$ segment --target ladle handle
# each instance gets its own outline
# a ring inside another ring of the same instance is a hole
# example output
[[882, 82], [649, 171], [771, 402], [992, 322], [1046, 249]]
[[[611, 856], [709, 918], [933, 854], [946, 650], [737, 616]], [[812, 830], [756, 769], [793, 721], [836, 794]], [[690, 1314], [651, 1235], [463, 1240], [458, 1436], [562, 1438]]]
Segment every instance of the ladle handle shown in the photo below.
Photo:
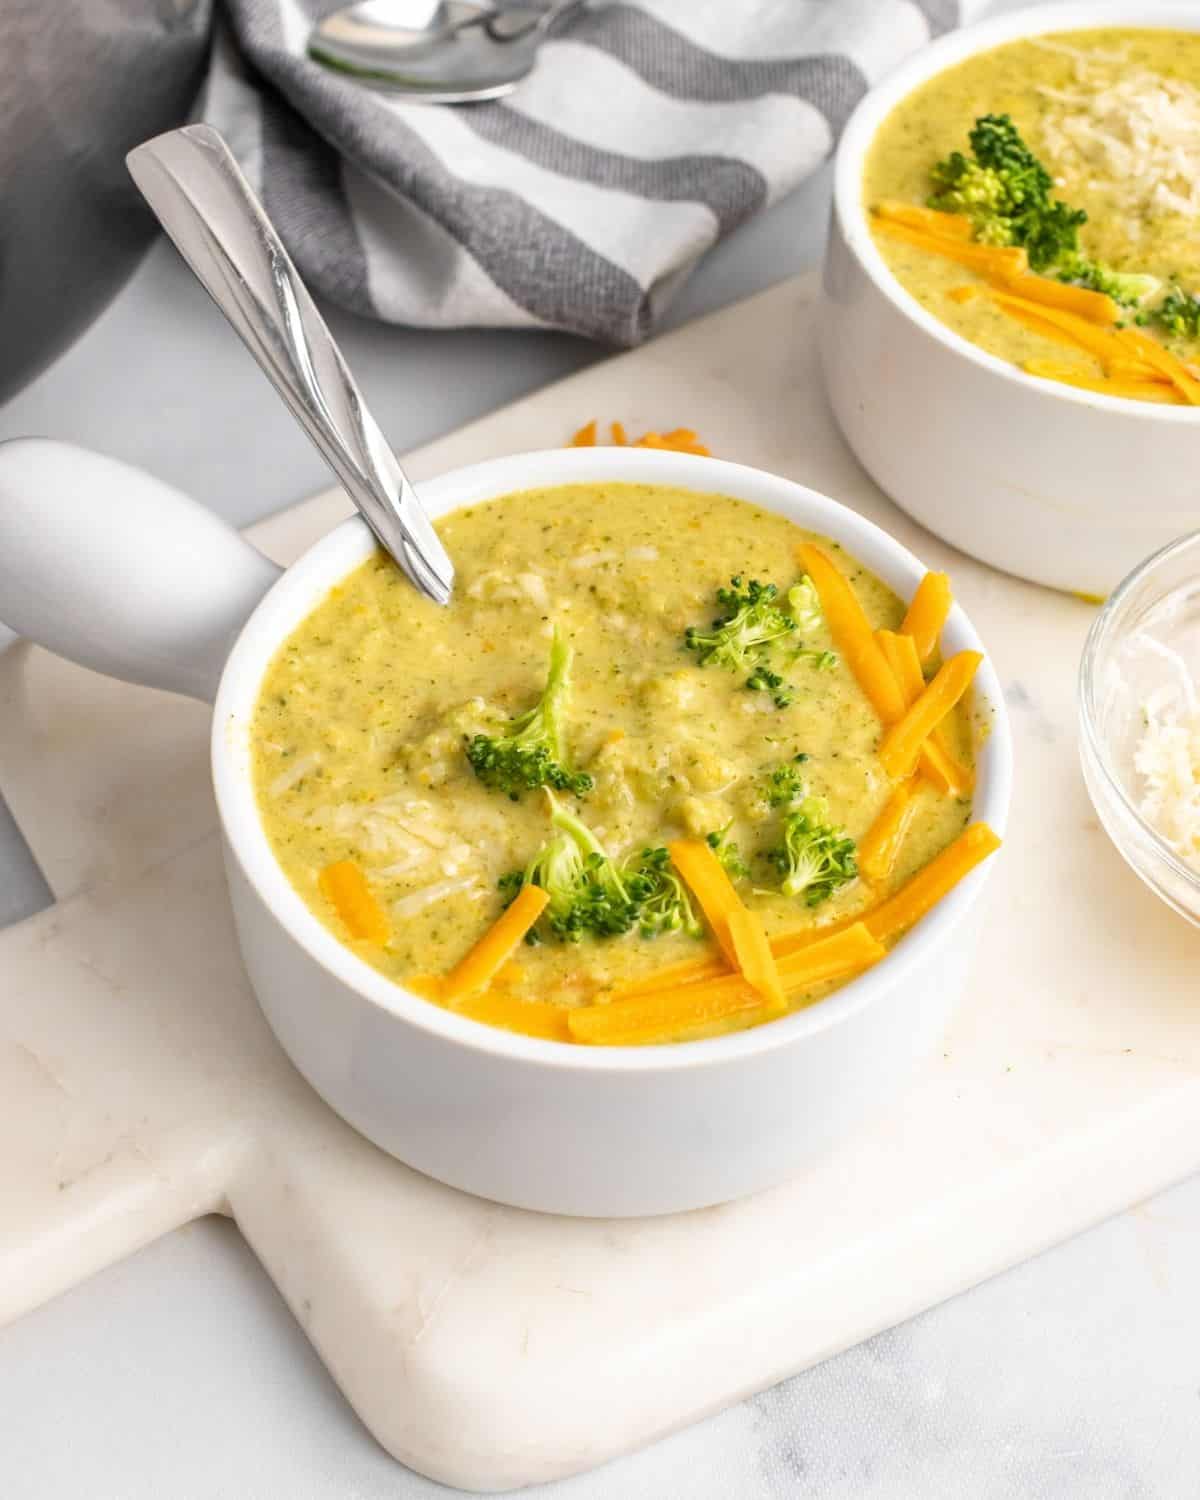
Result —
[[230, 647], [248, 616], [279, 575], [281, 570], [203, 506], [143, 471], [80, 447], [31, 437], [0, 444], [0, 620], [26, 638], [84, 666], [129, 681], [212, 701]]
[[453, 584], [453, 566], [388, 443], [371, 414], [333, 338], [274, 229], [221, 136], [208, 125], [191, 125], [159, 136], [135, 148], [125, 159], [136, 184], [185, 260], [256, 359], [345, 488], [379, 540], [419, 590], [443, 605], [448, 602]]

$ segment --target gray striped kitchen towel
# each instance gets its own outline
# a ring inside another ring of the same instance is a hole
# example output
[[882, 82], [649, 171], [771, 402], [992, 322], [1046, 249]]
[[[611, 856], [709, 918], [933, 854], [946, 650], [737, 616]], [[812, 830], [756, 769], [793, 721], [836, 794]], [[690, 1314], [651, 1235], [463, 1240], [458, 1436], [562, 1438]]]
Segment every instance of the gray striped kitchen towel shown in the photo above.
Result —
[[204, 114], [229, 140], [310, 286], [351, 310], [392, 322], [433, 327], [532, 327], [565, 329], [615, 345], [635, 345], [651, 332], [673, 294], [707, 248], [806, 178], [827, 157], [847, 116], [868, 86], [894, 63], [958, 21], [962, 0], [597, 0], [544, 47], [532, 75], [503, 102], [454, 107], [405, 102], [326, 70], [305, 55], [311, 24], [346, 0], [224, 0], [234, 46], [218, 45]]

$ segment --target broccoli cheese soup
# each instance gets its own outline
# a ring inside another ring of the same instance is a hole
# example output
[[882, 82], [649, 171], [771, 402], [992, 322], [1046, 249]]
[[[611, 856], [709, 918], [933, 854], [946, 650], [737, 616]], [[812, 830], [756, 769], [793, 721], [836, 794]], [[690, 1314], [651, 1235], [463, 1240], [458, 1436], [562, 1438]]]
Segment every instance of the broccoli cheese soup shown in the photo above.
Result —
[[316, 916], [373, 968], [438, 1002], [499, 1026], [572, 1042], [670, 1041], [754, 1024], [813, 1001], [869, 964], [995, 841], [968, 827], [976, 729], [968, 705], [973, 652], [941, 662], [936, 639], [950, 599], [942, 575], [931, 575], [910, 607], [830, 540], [803, 533], [782, 516], [718, 495], [629, 484], [589, 484], [516, 493], [448, 515], [437, 527], [458, 569], [454, 600], [444, 609], [419, 596], [386, 556], [376, 555], [337, 585], [280, 648], [263, 682], [253, 726], [256, 788], [263, 823], [281, 867]]

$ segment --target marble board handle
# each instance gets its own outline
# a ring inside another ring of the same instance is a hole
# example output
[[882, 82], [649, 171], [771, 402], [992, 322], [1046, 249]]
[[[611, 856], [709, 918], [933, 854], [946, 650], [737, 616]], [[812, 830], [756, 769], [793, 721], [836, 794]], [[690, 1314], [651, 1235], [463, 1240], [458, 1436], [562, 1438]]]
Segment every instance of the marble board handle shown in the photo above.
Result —
[[140, 470], [83, 448], [38, 437], [0, 443], [0, 622], [60, 656], [107, 675], [212, 702], [228, 651], [241, 627], [281, 570], [210, 512], [189, 497]]

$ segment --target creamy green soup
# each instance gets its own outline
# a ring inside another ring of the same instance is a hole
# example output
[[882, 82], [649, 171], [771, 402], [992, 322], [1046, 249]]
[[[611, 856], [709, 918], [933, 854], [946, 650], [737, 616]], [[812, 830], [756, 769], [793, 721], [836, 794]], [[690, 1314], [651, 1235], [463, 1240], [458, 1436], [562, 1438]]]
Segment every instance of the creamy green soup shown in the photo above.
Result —
[[[1081, 252], [1115, 272], [1152, 276], [1160, 284], [1141, 307], [1122, 310], [1123, 321], [1142, 326], [1179, 357], [1191, 361], [1200, 356], [1194, 325], [1184, 333], [1146, 322], [1146, 313], [1171, 289], [1200, 294], [1200, 193], [1195, 174], [1200, 165], [1200, 33], [1176, 30], [1103, 28], [1012, 42], [972, 57], [925, 82], [902, 101], [881, 125], [866, 159], [863, 188], [868, 210], [887, 199], [924, 205], [932, 194], [931, 167], [956, 151], [968, 152], [968, 133], [979, 115], [1008, 114], [1026, 143], [1054, 177], [1054, 195], [1088, 215], [1078, 234]], [[875, 229], [876, 244], [898, 280], [933, 315], [988, 352], [1015, 363], [1075, 361], [1082, 372], [1101, 377], [1105, 372], [1098, 362], [1020, 323], [985, 296], [957, 302], [949, 293], [983, 279], [975, 272]]]
[[[844, 663], [833, 660], [826, 625], [780, 645], [771, 660], [795, 696], [780, 708], [771, 693], [748, 690], [745, 674], [704, 665], [684, 645], [686, 629], [713, 619], [715, 589], [735, 576], [775, 581], [783, 591], [798, 581], [797, 542], [814, 539], [778, 515], [729, 498], [660, 487], [605, 484], [526, 491], [456, 512], [437, 526], [458, 571], [453, 602], [445, 609], [423, 600], [384, 555], [373, 556], [333, 590], [281, 647], [264, 680], [253, 727], [256, 787], [264, 826], [284, 872], [318, 917], [371, 964], [392, 979], [446, 972], [500, 915], [499, 877], [525, 866], [549, 835], [546, 796], [539, 790], [512, 799], [480, 781], [466, 755], [467, 744], [529, 708], [542, 692], [555, 625], [575, 649], [567, 735], [569, 760], [595, 782], [582, 799], [561, 794], [615, 857], [725, 828], [749, 867], [739, 891], [772, 933], [851, 914], [870, 900], [863, 882], [853, 880], [816, 908], [783, 896], [763, 852], [777, 841], [781, 813], [770, 794], [781, 766], [802, 777], [805, 792], [827, 800], [830, 821], [858, 840], [878, 815], [891, 790], [876, 757], [881, 725]], [[525, 946], [508, 981], [517, 995], [574, 1004], [588, 1001], [615, 981], [710, 951], [708, 939], [671, 932], [647, 939], [637, 929], [616, 937]], [[352, 939], [320, 888], [320, 871], [341, 859], [358, 863], [391, 924], [384, 943]], [[901, 883], [962, 831], [969, 806], [923, 788], [891, 884]], [[832, 542], [821, 542], [840, 563], [875, 627], [897, 628], [902, 601]], [[952, 746], [969, 765], [973, 729], [960, 710], [945, 726]]]

